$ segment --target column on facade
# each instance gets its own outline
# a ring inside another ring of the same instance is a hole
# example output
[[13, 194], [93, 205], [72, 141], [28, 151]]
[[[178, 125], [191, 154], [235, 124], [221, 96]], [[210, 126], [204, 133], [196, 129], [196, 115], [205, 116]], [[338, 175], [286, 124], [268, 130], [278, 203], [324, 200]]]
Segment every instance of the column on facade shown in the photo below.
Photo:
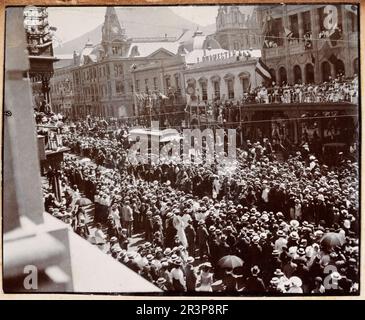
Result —
[[233, 78], [234, 90], [234, 96], [237, 100], [242, 98], [243, 94], [243, 89], [242, 79], [237, 75]]
[[[289, 83], [293, 83], [293, 71], [290, 62], [290, 58], [289, 43], [287, 38], [285, 37], [284, 41], [285, 53], [285, 66], [287, 73], [287, 82]], [[289, 29], [289, 19], [287, 11], [287, 7], [286, 3], [283, 7], [283, 22], [284, 28]]]
[[319, 16], [317, 8], [314, 8], [310, 10], [311, 22], [311, 28], [313, 43], [313, 52], [312, 50], [315, 59], [314, 68], [314, 82], [318, 84], [321, 80], [320, 63], [319, 59], [318, 40], [320, 28], [319, 27]]
[[212, 80], [208, 78], [207, 87], [207, 92], [208, 100], [213, 100], [214, 98], [214, 89]]
[[330, 63], [331, 72], [331, 76], [332, 78], [336, 78], [336, 66], [332, 63]]
[[160, 86], [161, 93], [165, 93], [165, 82], [164, 73], [163, 70], [160, 74], [160, 84], [159, 88]]
[[345, 76], [350, 78], [353, 74], [353, 66], [351, 61], [350, 42], [350, 34], [347, 16], [347, 12], [344, 6], [340, 6], [341, 13], [342, 17], [342, 39], [346, 41], [343, 42], [343, 49], [344, 55], [343, 53], [344, 58], [345, 72]]
[[226, 100], [227, 98], [228, 100], [228, 87], [227, 80], [223, 77], [221, 77], [220, 80], [220, 90], [221, 100], [224, 96]]
[[299, 43], [302, 43], [302, 38], [304, 37], [304, 33], [303, 18], [302, 12], [298, 12], [297, 17], [298, 15], [298, 24], [299, 38], [299, 40], [300, 38]]

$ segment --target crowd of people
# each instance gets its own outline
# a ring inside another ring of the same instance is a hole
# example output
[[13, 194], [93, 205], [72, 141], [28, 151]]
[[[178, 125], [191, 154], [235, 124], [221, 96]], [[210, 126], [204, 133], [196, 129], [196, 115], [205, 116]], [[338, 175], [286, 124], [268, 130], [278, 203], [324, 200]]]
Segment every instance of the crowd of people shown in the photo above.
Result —
[[356, 76], [351, 80], [345, 80], [341, 74], [335, 79], [330, 78], [329, 81], [318, 85], [297, 83], [290, 86], [284, 82], [281, 86], [273, 82], [271, 87], [267, 88], [264, 86], [257, 87], [252, 93], [246, 93], [244, 96], [245, 103], [248, 100], [253, 102], [262, 103], [297, 103], [330, 102], [348, 102], [357, 103], [358, 95], [358, 80]]
[[[64, 134], [63, 141], [71, 150], [64, 160], [58, 173], [63, 191], [63, 198], [58, 202], [50, 191], [45, 196], [45, 207], [47, 211], [71, 225], [77, 233], [163, 290], [176, 293], [223, 292], [230, 294], [350, 294], [359, 292], [359, 169], [356, 161], [343, 158], [337, 166], [328, 166], [320, 162], [310, 150], [290, 154], [285, 161], [277, 161], [269, 140], [246, 143], [244, 149], [238, 152], [237, 169], [233, 172], [221, 173], [218, 165], [193, 164], [186, 165], [173, 161], [156, 164], [130, 164], [126, 158], [129, 145], [127, 126], [110, 132], [103, 124], [96, 125], [86, 121]], [[94, 212], [90, 223], [82, 203], [81, 193], [94, 204]], [[131, 246], [132, 236], [143, 236], [143, 244]]]
[[[322, 103], [329, 102], [334, 103], [343, 102], [358, 103], [358, 79], [356, 75], [353, 79], [345, 79], [340, 73], [336, 79], [329, 78], [329, 81], [321, 84], [306, 84], [298, 83], [293, 85], [289, 85], [284, 82], [281, 84], [273, 82], [268, 86], [263, 85], [246, 91], [241, 98], [236, 101], [222, 101], [208, 102], [206, 109], [200, 108], [199, 114], [205, 113], [219, 123], [222, 123], [234, 121], [238, 117], [239, 113], [238, 109], [243, 107], [247, 104], [254, 104], [258, 103], [262, 104], [285, 103]], [[231, 116], [235, 114], [236, 116]]]

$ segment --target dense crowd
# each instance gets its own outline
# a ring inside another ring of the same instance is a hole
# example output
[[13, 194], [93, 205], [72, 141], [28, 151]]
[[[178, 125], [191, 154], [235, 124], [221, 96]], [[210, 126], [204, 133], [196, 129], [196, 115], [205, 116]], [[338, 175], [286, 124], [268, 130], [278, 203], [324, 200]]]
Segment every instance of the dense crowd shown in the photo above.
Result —
[[[131, 165], [127, 160], [126, 151], [129, 146], [127, 126], [110, 133], [102, 124], [94, 125], [83, 123], [64, 135], [64, 144], [70, 147], [72, 153], [66, 157], [59, 172], [49, 174], [58, 174], [62, 183], [64, 197], [58, 202], [50, 192], [45, 195], [45, 207], [48, 212], [68, 223], [82, 236], [165, 291], [184, 292], [204, 292], [221, 291], [233, 294], [280, 294], [284, 293], [345, 294], [358, 292], [359, 276], [359, 186], [357, 162], [343, 158], [337, 166], [329, 167], [319, 161], [309, 148], [289, 155], [285, 161], [277, 161], [274, 150], [268, 140], [246, 143], [242, 151], [238, 152], [238, 169], [234, 172], [222, 174], [218, 165], [185, 165], [172, 161], [156, 165], [144, 164]], [[94, 203], [95, 209], [92, 223], [88, 225], [84, 208], [80, 200], [81, 192]], [[143, 236], [144, 242], [136, 248], [130, 248], [131, 237], [137, 234]], [[227, 265], [223, 259], [228, 255], [237, 256]]]

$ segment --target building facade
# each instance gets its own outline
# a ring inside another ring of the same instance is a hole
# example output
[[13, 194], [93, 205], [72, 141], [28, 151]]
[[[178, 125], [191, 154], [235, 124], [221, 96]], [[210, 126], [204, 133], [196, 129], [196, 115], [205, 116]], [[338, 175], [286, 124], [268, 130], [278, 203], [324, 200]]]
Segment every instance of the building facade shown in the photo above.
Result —
[[261, 32], [259, 24], [257, 20], [257, 14], [255, 9], [251, 14], [245, 14], [240, 11], [239, 6], [234, 5], [232, 6], [225, 6], [221, 5], [218, 10], [218, 14], [216, 18], [216, 32], [213, 37], [219, 42], [222, 47], [227, 50], [233, 50], [258, 49], [262, 47], [261, 35], [260, 37]]
[[[55, 72], [55, 76], [52, 82], [51, 98], [57, 110], [69, 109], [71, 104], [71, 116], [76, 117], [83, 117], [90, 115], [105, 117], [131, 117], [137, 114], [137, 107], [135, 103], [134, 93], [135, 89], [133, 84], [131, 71], [135, 66], [152, 62], [158, 63], [172, 59], [180, 52], [184, 52], [181, 47], [181, 38], [156, 38], [134, 39], [127, 38], [125, 30], [121, 26], [114, 8], [109, 6], [106, 11], [104, 23], [102, 29], [102, 41], [98, 44], [94, 44], [88, 41], [80, 53], [74, 52], [72, 59], [67, 63], [60, 65]], [[61, 88], [68, 88], [69, 97], [65, 95], [65, 89]]]
[[55, 70], [50, 82], [51, 102], [52, 107], [52, 111], [56, 113], [62, 113], [68, 116], [72, 115], [72, 110], [74, 102], [73, 94], [74, 90], [72, 58], [72, 56], [66, 55], [67, 56], [58, 57], [59, 61], [54, 64]]
[[258, 19], [261, 23], [262, 35], [264, 42], [262, 54], [265, 62], [271, 70], [272, 80], [280, 84], [284, 82], [291, 84], [300, 83], [318, 83], [328, 81], [330, 77], [335, 78], [339, 74], [351, 77], [359, 71], [358, 49], [358, 19], [356, 11], [351, 10], [345, 5], [317, 5], [274, 5], [256, 6]]
[[262, 78], [257, 74], [255, 70], [257, 59], [253, 57], [250, 58], [231, 51], [227, 51], [218, 55], [216, 54], [205, 56], [203, 60], [188, 68], [184, 71], [185, 87], [191, 88], [189, 94], [197, 96], [199, 101], [210, 102], [217, 100], [238, 100], [242, 99], [244, 93], [262, 84]]

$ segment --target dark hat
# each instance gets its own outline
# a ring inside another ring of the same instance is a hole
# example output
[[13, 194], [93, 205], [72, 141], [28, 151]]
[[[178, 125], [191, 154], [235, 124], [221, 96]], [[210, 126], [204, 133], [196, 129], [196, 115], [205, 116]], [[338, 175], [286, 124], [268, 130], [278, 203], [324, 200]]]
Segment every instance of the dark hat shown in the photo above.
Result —
[[258, 266], [256, 265], [251, 268], [251, 272], [253, 276], [257, 276], [260, 272], [260, 270]]

